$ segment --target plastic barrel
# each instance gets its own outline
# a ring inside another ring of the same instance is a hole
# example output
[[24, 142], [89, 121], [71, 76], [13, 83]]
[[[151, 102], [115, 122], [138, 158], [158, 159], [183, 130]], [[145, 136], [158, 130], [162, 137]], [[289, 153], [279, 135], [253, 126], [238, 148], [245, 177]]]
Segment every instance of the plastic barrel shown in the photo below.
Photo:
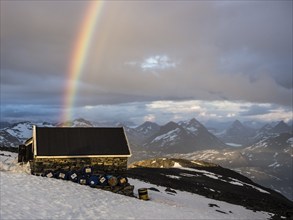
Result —
[[93, 171], [92, 167], [88, 166], [87, 166], [82, 169], [82, 173], [85, 175], [90, 175], [94, 172]]
[[148, 195], [148, 193], [147, 188], [142, 188], [138, 189], [139, 200], [140, 199], [145, 200], [149, 200]]
[[103, 186], [107, 186], [108, 182], [106, 176], [104, 175], [100, 175], [99, 178], [99, 185]]
[[72, 181], [73, 182], [77, 182], [78, 180], [78, 172], [74, 170], [71, 170], [73, 171], [69, 171], [67, 174], [68, 176], [68, 180]]
[[88, 183], [88, 177], [85, 175], [79, 175], [78, 178], [78, 183], [82, 185], [87, 185]]
[[68, 172], [67, 172], [63, 170], [56, 172], [56, 178], [66, 180], [68, 180]]
[[128, 183], [128, 179], [125, 177], [120, 176], [117, 178], [118, 184], [119, 186], [123, 186], [127, 184]]
[[108, 184], [108, 185], [114, 187], [112, 186], [116, 186], [118, 183], [118, 181], [116, 177], [112, 175], [108, 175], [106, 176]]
[[44, 175], [45, 177], [52, 178], [54, 177], [54, 172], [52, 171], [46, 171]]
[[99, 183], [99, 177], [101, 176], [96, 175], [92, 175], [88, 180], [88, 182], [91, 187], [95, 187], [95, 186], [99, 185], [100, 181]]

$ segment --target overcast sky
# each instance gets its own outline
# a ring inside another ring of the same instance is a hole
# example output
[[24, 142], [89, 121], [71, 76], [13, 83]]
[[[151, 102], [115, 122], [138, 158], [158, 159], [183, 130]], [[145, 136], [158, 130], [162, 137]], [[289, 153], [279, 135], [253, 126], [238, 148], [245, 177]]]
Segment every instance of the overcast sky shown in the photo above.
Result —
[[[292, 1], [220, 1], [105, 1], [97, 23], [84, 68], [79, 80], [73, 112], [74, 116], [96, 121], [105, 120], [120, 120], [138, 123], [148, 120], [164, 123], [170, 120], [178, 121], [194, 117], [202, 121], [215, 120], [254, 120], [271, 121], [292, 119]], [[58, 121], [63, 110], [64, 88], [68, 79], [68, 69], [76, 37], [89, 2], [83, 1], [1, 1], [1, 121], [12, 120], [39, 120]]]

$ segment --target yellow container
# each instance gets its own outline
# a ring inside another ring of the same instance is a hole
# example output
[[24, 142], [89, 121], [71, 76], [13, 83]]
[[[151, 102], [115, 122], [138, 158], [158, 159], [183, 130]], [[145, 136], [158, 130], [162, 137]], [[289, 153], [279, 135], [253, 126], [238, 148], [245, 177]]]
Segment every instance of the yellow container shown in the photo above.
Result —
[[138, 189], [139, 200], [140, 199], [145, 200], [149, 200], [147, 188], [142, 188]]

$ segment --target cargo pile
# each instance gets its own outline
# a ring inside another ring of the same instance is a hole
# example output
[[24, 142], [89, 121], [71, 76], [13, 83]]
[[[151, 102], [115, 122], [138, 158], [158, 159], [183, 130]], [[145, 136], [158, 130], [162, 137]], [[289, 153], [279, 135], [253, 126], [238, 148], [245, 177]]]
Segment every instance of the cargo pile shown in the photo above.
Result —
[[74, 182], [83, 185], [87, 185], [93, 188], [97, 188], [105, 190], [124, 195], [129, 196], [134, 196], [133, 192], [134, 186], [129, 184], [127, 177], [121, 175], [105, 174], [100, 174], [94, 173], [92, 167], [88, 166], [83, 168], [82, 170], [72, 170], [68, 171], [64, 170], [53, 170], [47, 171], [41, 175], [48, 178], [55, 178]]

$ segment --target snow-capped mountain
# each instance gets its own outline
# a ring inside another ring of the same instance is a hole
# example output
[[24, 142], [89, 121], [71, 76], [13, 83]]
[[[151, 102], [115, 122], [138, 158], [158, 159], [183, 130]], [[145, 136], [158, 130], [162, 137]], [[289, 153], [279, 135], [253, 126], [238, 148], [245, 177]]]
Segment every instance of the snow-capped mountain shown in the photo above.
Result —
[[0, 145], [3, 147], [18, 147], [18, 145], [24, 143], [28, 138], [32, 137], [32, 129], [33, 125], [41, 126], [45, 127], [49, 127], [53, 126], [52, 124], [44, 122], [45, 123], [34, 123], [27, 121], [23, 122], [21, 122], [13, 124], [7, 127], [0, 130]]
[[176, 149], [180, 151], [185, 149], [182, 149], [183, 145], [183, 142], [187, 142], [189, 138], [188, 136], [188, 132], [182, 127], [176, 123], [174, 122], [170, 122], [165, 125], [161, 127], [159, 131], [153, 135], [144, 143], [144, 147], [145, 147], [152, 150], [159, 151], [165, 151], [163, 152], [170, 151], [174, 151], [174, 149], [176, 153]]
[[146, 137], [147, 138], [153, 135], [160, 130], [160, 126], [157, 124], [153, 122], [147, 121], [145, 122], [141, 125], [135, 128], [136, 131], [140, 134]]
[[199, 130], [204, 129], [204, 126], [198, 121], [194, 118], [189, 121], [182, 121], [178, 123], [181, 126], [191, 133], [196, 135], [197, 134], [199, 133]]
[[144, 141], [148, 138], [153, 135], [160, 130], [160, 126], [158, 124], [151, 122], [147, 121], [142, 124], [133, 128], [125, 126], [124, 127], [125, 130], [127, 134], [129, 141], [134, 145], [143, 145]]
[[291, 127], [283, 121], [281, 121], [277, 123], [272, 123], [264, 125], [261, 129], [257, 130], [255, 137], [254, 136], [255, 143], [263, 139], [266, 139], [270, 137], [275, 137], [282, 133], [293, 133], [292, 127]]
[[197, 145], [197, 146], [201, 146], [206, 149], [209, 148], [215, 148], [215, 149], [219, 148], [226, 147], [226, 146], [223, 142], [210, 132], [209, 131], [206, 127], [194, 118], [189, 121], [187, 121], [179, 122], [180, 125], [191, 134], [193, 135], [194, 140]]
[[93, 124], [89, 121], [82, 118], [79, 118], [72, 121], [69, 121], [62, 123], [57, 124], [56, 127], [93, 127]]
[[144, 146], [148, 149], [161, 152], [169, 153], [174, 152], [172, 153], [179, 152], [184, 153], [191, 152], [202, 149], [219, 148], [224, 147], [224, 144], [216, 137], [212, 134], [200, 123], [195, 119], [191, 119], [190, 121], [184, 122], [174, 123], [176, 122], [170, 122], [160, 128], [160, 130], [145, 141]]

